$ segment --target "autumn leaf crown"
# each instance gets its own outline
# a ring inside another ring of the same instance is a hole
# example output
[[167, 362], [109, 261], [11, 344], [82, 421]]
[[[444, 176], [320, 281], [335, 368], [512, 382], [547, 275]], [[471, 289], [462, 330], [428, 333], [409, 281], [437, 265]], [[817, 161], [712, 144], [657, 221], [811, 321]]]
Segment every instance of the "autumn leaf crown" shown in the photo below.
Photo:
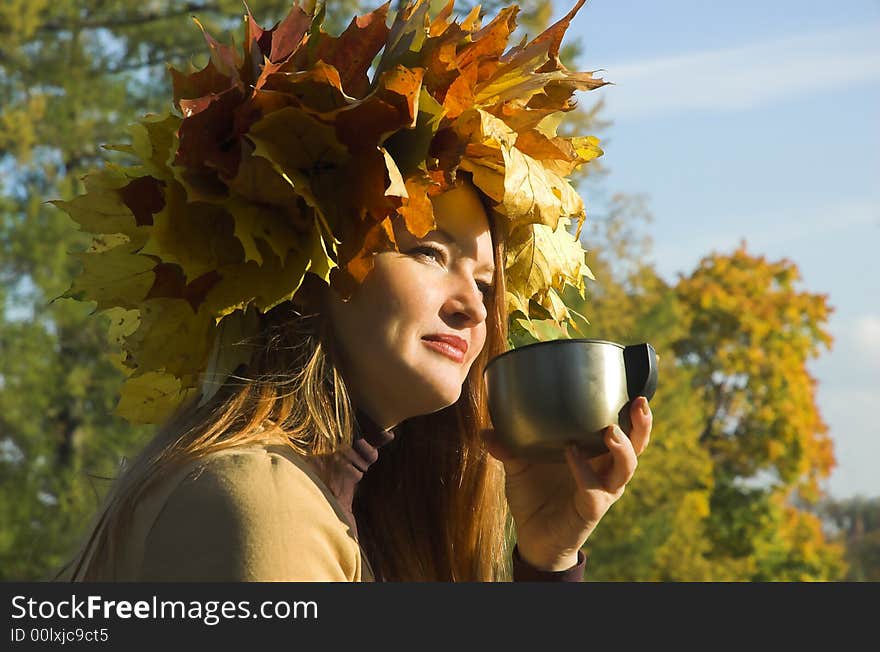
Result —
[[126, 152], [138, 161], [131, 167], [109, 164], [84, 178], [86, 193], [60, 205], [94, 240], [82, 255], [82, 270], [65, 296], [93, 302], [111, 318], [112, 335], [122, 346], [121, 364], [128, 375], [116, 412], [133, 422], [159, 423], [183, 403], [201, 394], [203, 402], [247, 356], [223, 344], [254, 331], [257, 315], [294, 298], [309, 272], [348, 296], [368, 272], [374, 251], [395, 247], [391, 219], [399, 215], [416, 238], [435, 228], [430, 198], [454, 185], [458, 171], [466, 172], [502, 220], [506, 241], [507, 314], [520, 328], [533, 332], [533, 320], [550, 321], [567, 334], [574, 316], [562, 299], [563, 290], [584, 293], [584, 276], [590, 276], [578, 236], [585, 217], [583, 202], [566, 177], [602, 152], [596, 138], [557, 136], [561, 117], [574, 108], [573, 92], [603, 86], [591, 73], [567, 71], [558, 58], [562, 37], [584, 0], [534, 40], [508, 48], [518, 8], [510, 5], [482, 27], [478, 6], [460, 21], [452, 18], [453, 1], [432, 19], [426, 0], [417, 0], [400, 9], [388, 28], [388, 4], [357, 18], [337, 37], [322, 30], [323, 7], [313, 14], [296, 5], [273, 29], [262, 29], [247, 11], [242, 52], [205, 35], [211, 59], [203, 69], [186, 74], [171, 68], [175, 111], [162, 116], [148, 115], [131, 127], [132, 144], [108, 147]]

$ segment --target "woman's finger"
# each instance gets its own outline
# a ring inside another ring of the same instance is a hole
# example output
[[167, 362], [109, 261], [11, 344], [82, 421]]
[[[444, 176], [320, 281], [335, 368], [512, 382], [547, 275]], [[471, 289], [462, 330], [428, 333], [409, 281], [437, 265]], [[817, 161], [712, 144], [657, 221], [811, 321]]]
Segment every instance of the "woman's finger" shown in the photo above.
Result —
[[612, 426], [606, 431], [605, 440], [614, 462], [604, 477], [604, 488], [611, 492], [616, 492], [626, 485], [632, 477], [638, 464], [637, 455], [633, 443], [618, 426]]
[[595, 471], [590, 462], [591, 462], [576, 445], [569, 445], [565, 451], [565, 457], [572, 475], [579, 490], [583, 491], [587, 491], [599, 489], [604, 489], [603, 483], [599, 474]]
[[649, 443], [653, 420], [653, 416], [648, 401], [645, 397], [639, 397], [637, 400], [633, 401], [630, 410], [630, 417], [632, 425], [632, 429], [629, 436], [636, 454], [640, 456]]
[[614, 463], [613, 457], [610, 452], [607, 452], [591, 458], [588, 461], [594, 473], [600, 476], [604, 476]]

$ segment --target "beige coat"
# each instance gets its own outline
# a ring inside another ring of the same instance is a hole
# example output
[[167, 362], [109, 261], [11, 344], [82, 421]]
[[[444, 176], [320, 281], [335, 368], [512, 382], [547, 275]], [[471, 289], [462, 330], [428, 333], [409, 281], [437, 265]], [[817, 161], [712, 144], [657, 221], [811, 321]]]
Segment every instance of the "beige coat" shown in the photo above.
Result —
[[225, 450], [189, 464], [158, 484], [138, 501], [131, 530], [126, 534], [125, 543], [115, 560], [102, 564], [99, 581], [374, 581], [374, 576], [337, 500], [306, 459], [280, 446], [256, 445]]

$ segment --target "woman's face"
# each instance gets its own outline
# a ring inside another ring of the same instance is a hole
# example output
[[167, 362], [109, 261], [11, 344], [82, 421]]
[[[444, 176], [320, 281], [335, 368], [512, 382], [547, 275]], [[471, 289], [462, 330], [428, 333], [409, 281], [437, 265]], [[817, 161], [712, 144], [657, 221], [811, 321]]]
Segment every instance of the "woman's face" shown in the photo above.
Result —
[[[433, 208], [437, 228], [418, 240], [404, 228], [402, 218], [393, 226], [399, 250], [376, 253], [373, 268], [348, 302], [343, 302], [335, 292], [330, 292], [329, 310], [334, 335], [343, 359], [344, 374], [355, 404], [385, 429], [413, 416], [436, 412], [457, 402], [469, 370], [486, 342], [487, 301], [492, 290], [494, 267], [493, 246], [487, 215], [473, 186], [465, 183], [433, 199]], [[438, 341], [445, 336], [452, 344]]]

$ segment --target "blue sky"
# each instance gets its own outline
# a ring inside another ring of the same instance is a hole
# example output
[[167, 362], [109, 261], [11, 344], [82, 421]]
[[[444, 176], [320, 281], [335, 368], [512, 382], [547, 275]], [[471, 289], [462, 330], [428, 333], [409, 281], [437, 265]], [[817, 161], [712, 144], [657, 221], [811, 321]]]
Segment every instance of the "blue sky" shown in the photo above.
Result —
[[[835, 338], [834, 348], [809, 364], [818, 381], [817, 400], [835, 443], [838, 464], [826, 486], [833, 496], [880, 495], [880, 419], [872, 413], [880, 398], [880, 5], [880, 0], [737, 2], [590, 0], [574, 20], [568, 36], [582, 39], [581, 69], [603, 69], [602, 77], [615, 83], [582, 97], [582, 103], [603, 95], [607, 106], [605, 117], [615, 121], [603, 138], [608, 192], [646, 193], [654, 219], [647, 229], [654, 242], [652, 260], [667, 281], [691, 270], [709, 251], [730, 252], [745, 238], [750, 253], [796, 262], [804, 277], [799, 289], [826, 294], [835, 311], [828, 327]], [[573, 3], [559, 4], [558, 13], [564, 13]]]

